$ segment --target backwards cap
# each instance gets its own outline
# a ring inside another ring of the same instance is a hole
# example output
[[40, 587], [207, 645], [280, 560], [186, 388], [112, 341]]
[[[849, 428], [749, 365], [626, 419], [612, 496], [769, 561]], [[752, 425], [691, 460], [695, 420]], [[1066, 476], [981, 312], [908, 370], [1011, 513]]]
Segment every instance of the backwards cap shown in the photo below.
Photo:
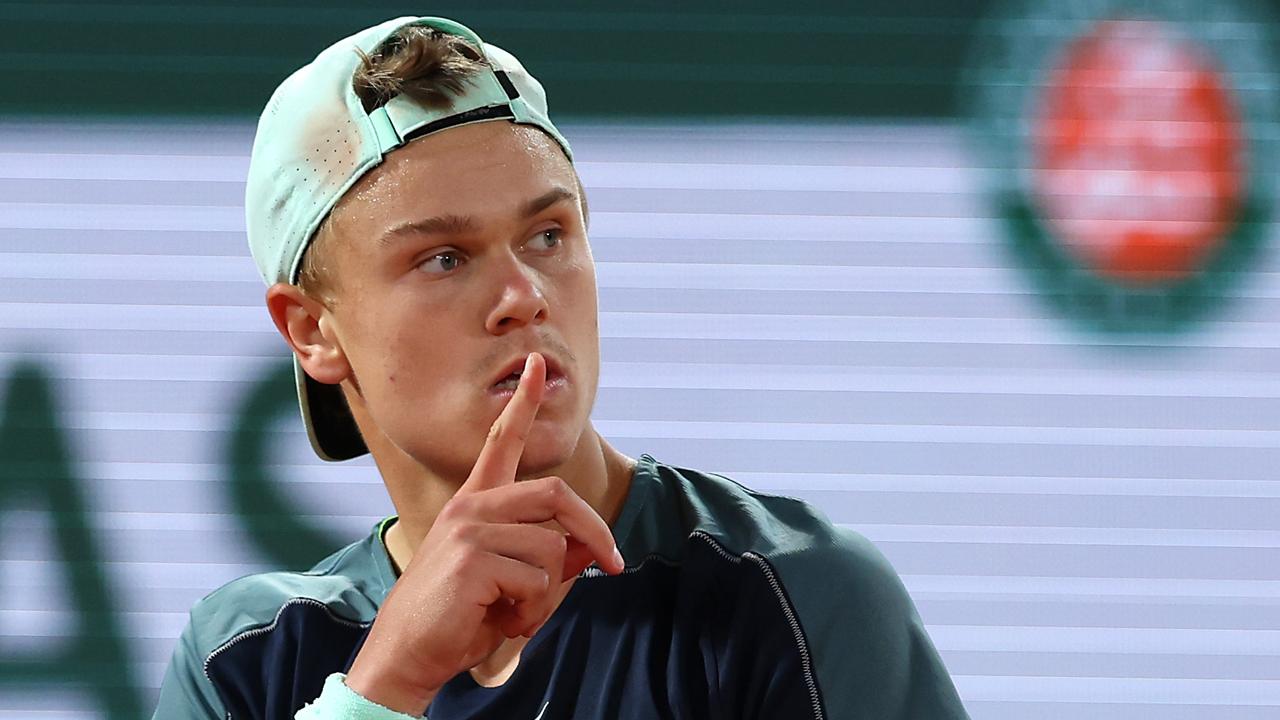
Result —
[[[301, 258], [319, 226], [345, 192], [390, 152], [413, 139], [460, 125], [491, 120], [504, 120], [539, 127], [557, 141], [571, 160], [570, 146], [548, 118], [544, 89], [510, 53], [484, 42], [469, 28], [448, 19], [429, 17], [402, 17], [365, 29], [326, 48], [312, 62], [293, 73], [274, 91], [259, 121], [251, 155], [246, 191], [246, 219], [249, 248], [265, 284], [295, 283]], [[463, 38], [485, 57], [488, 67], [467, 78], [464, 89], [447, 108], [431, 109], [402, 94], [368, 113], [354, 90], [353, 78], [362, 60], [357, 50], [372, 55], [397, 29], [418, 24]], [[294, 356], [294, 367], [302, 416], [313, 450], [324, 460], [344, 460], [368, 453], [338, 385], [322, 384], [308, 377]]]

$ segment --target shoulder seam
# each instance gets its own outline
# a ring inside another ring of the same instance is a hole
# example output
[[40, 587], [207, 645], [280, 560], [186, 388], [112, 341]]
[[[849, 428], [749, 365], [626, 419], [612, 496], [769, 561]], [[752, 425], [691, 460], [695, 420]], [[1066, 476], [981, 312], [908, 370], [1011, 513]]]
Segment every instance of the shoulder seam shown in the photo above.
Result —
[[771, 564], [766, 558], [757, 553], [748, 551], [739, 556], [731, 553], [717, 540], [706, 531], [694, 530], [690, 536], [696, 536], [708, 543], [714, 551], [731, 562], [740, 563], [744, 560], [748, 560], [760, 568], [780, 605], [789, 624], [800, 655], [803, 676], [811, 699], [815, 720], [823, 720], [824, 716], [823, 702], [813, 669], [812, 658], [805, 635], [793, 606]]
[[810, 503], [799, 497], [785, 494], [770, 492], [764, 492], [757, 490], [723, 474], [710, 472], [700, 473], [707, 477], [724, 481], [736, 487], [749, 496], [757, 500], [784, 500], [812, 507]]

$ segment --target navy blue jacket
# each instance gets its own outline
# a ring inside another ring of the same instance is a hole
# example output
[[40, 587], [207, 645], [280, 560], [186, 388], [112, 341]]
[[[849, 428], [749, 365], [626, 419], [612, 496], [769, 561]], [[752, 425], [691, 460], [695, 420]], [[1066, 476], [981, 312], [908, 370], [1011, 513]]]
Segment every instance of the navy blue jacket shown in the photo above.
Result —
[[[967, 717], [951, 681], [895, 571], [863, 537], [838, 527], [800, 500], [755, 493], [723, 477], [667, 466], [645, 455], [640, 461], [613, 533], [628, 564], [622, 576], [607, 576], [592, 566], [583, 573], [549, 621], [528, 644], [513, 675], [501, 687], [484, 688], [463, 672], [446, 684], [426, 712], [430, 719], [558, 720], [907, 719], [944, 720]], [[241, 578], [210, 594], [195, 606], [165, 678], [156, 715], [157, 720], [287, 720], [319, 695], [327, 675], [349, 669], [387, 592], [397, 579], [381, 537], [394, 518], [387, 518], [368, 537], [337, 552], [306, 573], [267, 573]]]

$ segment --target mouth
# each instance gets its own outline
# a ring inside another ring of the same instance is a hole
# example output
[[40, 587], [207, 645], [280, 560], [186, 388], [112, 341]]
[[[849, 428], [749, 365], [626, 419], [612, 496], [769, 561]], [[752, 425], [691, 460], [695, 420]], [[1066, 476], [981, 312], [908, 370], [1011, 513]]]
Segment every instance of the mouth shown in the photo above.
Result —
[[[502, 394], [513, 394], [518, 386], [527, 357], [527, 353], [513, 359], [499, 371], [490, 387], [490, 391]], [[546, 378], [545, 385], [547, 391], [557, 389], [567, 384], [567, 378], [559, 362], [553, 357], [544, 353], [543, 356], [546, 362]]]

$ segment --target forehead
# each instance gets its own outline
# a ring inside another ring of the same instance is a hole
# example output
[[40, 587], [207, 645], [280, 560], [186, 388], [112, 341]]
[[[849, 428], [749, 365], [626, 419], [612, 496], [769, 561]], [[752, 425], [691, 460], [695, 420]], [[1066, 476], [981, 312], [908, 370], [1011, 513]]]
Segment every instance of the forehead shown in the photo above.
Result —
[[557, 143], [541, 130], [505, 121], [489, 121], [448, 129], [415, 140], [388, 154], [383, 163], [366, 174], [343, 196], [332, 213], [344, 226], [354, 223], [369, 231], [439, 213], [487, 215], [511, 210], [554, 186], [578, 188], [574, 168]]

